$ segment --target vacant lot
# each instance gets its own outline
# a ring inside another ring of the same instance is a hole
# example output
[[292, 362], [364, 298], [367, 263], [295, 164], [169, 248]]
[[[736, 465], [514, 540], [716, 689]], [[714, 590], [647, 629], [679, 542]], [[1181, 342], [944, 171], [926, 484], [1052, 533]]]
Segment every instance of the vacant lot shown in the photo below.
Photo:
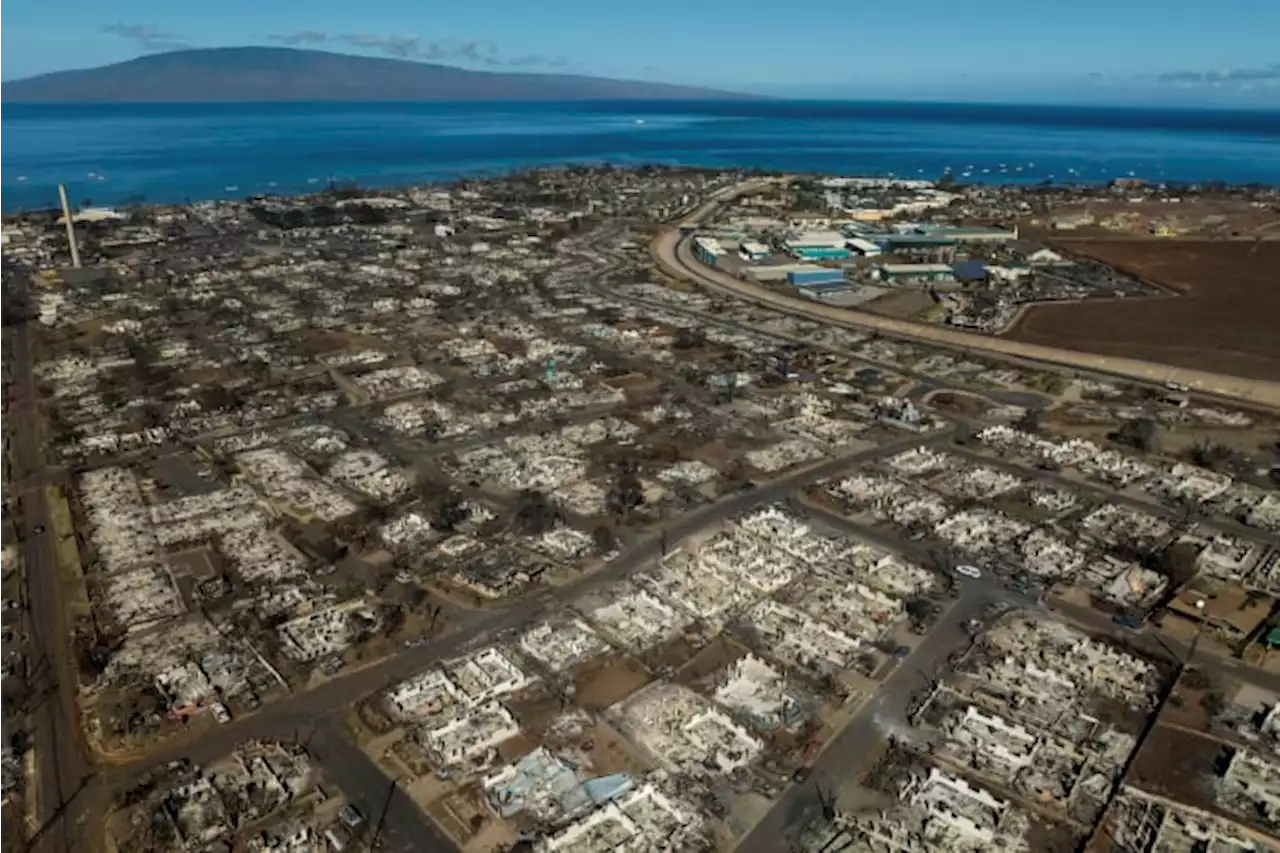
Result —
[[1124, 356], [1252, 378], [1280, 379], [1280, 336], [1274, 332], [1280, 310], [1280, 242], [1159, 240], [1060, 241], [1060, 248], [1097, 259], [1176, 292], [1175, 296], [1141, 299], [1070, 303], [1032, 306], [1005, 336], [1015, 340], [1108, 355]]
[[1214, 804], [1213, 784], [1215, 763], [1224, 751], [1223, 745], [1206, 737], [1201, 737], [1182, 729], [1157, 726], [1151, 733], [1134, 761], [1127, 781], [1138, 788], [1200, 808], [1212, 808]]
[[911, 318], [934, 306], [934, 300], [926, 291], [911, 289], [895, 290], [860, 306], [865, 310], [886, 316], [902, 318]]

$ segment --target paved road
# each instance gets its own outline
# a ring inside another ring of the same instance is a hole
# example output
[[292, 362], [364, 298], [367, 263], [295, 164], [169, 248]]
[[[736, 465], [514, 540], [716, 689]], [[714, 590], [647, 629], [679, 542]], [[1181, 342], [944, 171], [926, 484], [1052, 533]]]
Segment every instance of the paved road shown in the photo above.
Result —
[[308, 755], [322, 766], [327, 776], [336, 781], [348, 800], [360, 811], [366, 822], [362, 829], [367, 840], [376, 837], [379, 849], [400, 853], [451, 853], [457, 849], [455, 844], [426, 819], [409, 795], [339, 729], [331, 723], [324, 723], [305, 736]]
[[[182, 756], [203, 764], [250, 738], [279, 737], [281, 732], [313, 722], [344, 707], [356, 699], [384, 689], [474, 645], [530, 623], [590, 590], [623, 578], [658, 559], [663, 537], [655, 532], [639, 539], [605, 568], [564, 587], [544, 590], [524, 599], [510, 609], [476, 615], [460, 624], [455, 632], [429, 645], [406, 650], [385, 662], [342, 675], [314, 689], [288, 696], [269, 704], [255, 714], [243, 716], [211, 732], [202, 732], [198, 738], [172, 742], [136, 761], [117, 767], [110, 775], [113, 785], [126, 785], [142, 773]], [[670, 544], [758, 506], [782, 500], [802, 485], [866, 462], [885, 457], [918, 445], [950, 441], [950, 430], [921, 435], [913, 435], [891, 443], [837, 457], [791, 473], [752, 490], [736, 493], [709, 506], [671, 520], [665, 529], [665, 539]]]
[[802, 784], [794, 784], [785, 789], [762, 820], [739, 842], [738, 851], [786, 850], [785, 841], [821, 815], [819, 788], [826, 792], [835, 792], [846, 785], [854, 773], [885, 740], [891, 730], [905, 726], [907, 711], [915, 694], [927, 689], [952, 654], [966, 647], [969, 641], [966, 622], [982, 616], [988, 608], [1007, 598], [988, 584], [962, 584], [960, 597], [933, 627], [928, 635], [882, 684], [875, 696], [866, 702], [847, 725], [829, 741], [813, 764], [811, 776]]
[[[69, 806], [91, 779], [91, 768], [82, 739], [77, 709], [75, 662], [57, 568], [54, 533], [50, 528], [49, 510], [40, 487], [45, 481], [44, 456], [40, 441], [29, 327], [24, 323], [14, 328], [13, 369], [15, 398], [9, 413], [14, 465], [11, 487], [23, 491], [24, 523], [22, 553], [27, 596], [28, 675], [36, 780], [36, 802], [32, 810], [37, 822], [31, 848], [41, 851], [69, 851], [79, 847], [84, 837], [74, 817], [80, 812]], [[44, 527], [48, 532], [36, 535], [35, 528]]]

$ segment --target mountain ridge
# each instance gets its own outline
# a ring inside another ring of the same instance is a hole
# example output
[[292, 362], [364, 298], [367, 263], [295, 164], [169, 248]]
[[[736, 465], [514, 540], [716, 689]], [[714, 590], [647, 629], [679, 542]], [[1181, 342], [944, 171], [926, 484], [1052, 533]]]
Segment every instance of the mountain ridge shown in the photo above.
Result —
[[56, 72], [0, 83], [0, 98], [15, 103], [157, 103], [335, 101], [592, 100], [681, 100], [750, 99], [754, 96], [682, 85], [565, 74], [481, 71], [399, 59], [360, 56], [327, 51], [281, 47], [230, 47], [181, 50], [154, 54], [95, 68]]

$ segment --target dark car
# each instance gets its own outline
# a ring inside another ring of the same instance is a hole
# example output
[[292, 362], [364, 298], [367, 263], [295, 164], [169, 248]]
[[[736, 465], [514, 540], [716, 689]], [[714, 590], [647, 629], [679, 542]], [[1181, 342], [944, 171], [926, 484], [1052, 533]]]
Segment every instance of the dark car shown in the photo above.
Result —
[[1142, 626], [1141, 620], [1133, 616], [1116, 616], [1113, 621], [1120, 626], [1134, 630], [1139, 630]]
[[803, 766], [795, 770], [792, 777], [794, 783], [800, 784], [804, 783], [811, 775], [811, 767]]
[[46, 529], [44, 525], [35, 525], [32, 531], [36, 534], [43, 534]]

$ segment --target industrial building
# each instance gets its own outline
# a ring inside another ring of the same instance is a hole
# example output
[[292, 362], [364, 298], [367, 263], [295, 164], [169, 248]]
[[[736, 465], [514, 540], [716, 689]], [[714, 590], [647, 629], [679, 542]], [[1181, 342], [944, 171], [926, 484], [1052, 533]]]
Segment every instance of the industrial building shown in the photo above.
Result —
[[803, 247], [792, 250], [792, 254], [800, 260], [813, 261], [824, 261], [845, 260], [852, 257], [852, 252], [846, 248], [820, 247]]
[[793, 270], [787, 274], [787, 281], [790, 285], [800, 287], [811, 285], [825, 285], [835, 283], [843, 283], [845, 279], [842, 271], [838, 269], [832, 269], [820, 267], [810, 267], [803, 269]]
[[829, 269], [814, 264], [804, 263], [782, 263], [778, 264], [771, 263], [762, 265], [750, 267], [743, 270], [744, 276], [749, 280], [757, 282], [773, 282], [778, 283], [786, 281], [792, 273], [798, 272]]
[[1009, 230], [992, 227], [922, 225], [917, 229], [921, 233], [932, 237], [945, 238], [959, 242], [976, 243], [1006, 243], [1018, 240], [1018, 229]]
[[816, 257], [812, 253], [819, 253], [815, 255], [820, 257], [822, 252], [844, 252], [843, 257], [849, 257], [849, 252], [846, 245], [847, 237], [839, 231], [809, 231], [790, 234], [783, 244], [787, 252], [798, 258], [805, 257]]
[[717, 258], [726, 253], [719, 241], [711, 237], [695, 237], [693, 241], [693, 252], [695, 257], [704, 264], [714, 266], [717, 262]]
[[955, 258], [958, 242], [952, 238], [922, 234], [893, 234], [880, 239], [880, 244], [884, 250], [901, 258], [919, 262], [949, 263]]
[[874, 257], [882, 254], [883, 250], [879, 244], [863, 237], [855, 236], [847, 239], [847, 244], [855, 253], [864, 257]]
[[948, 263], [894, 263], [878, 265], [872, 269], [872, 276], [874, 280], [890, 283], [948, 283], [956, 281], [954, 269]]
[[869, 295], [864, 293], [857, 287], [849, 282], [841, 281], [806, 285], [799, 288], [800, 295], [817, 301], [828, 302], [843, 306], [859, 303], [873, 298], [879, 291], [874, 291]]
[[743, 260], [752, 263], [761, 261], [768, 257], [771, 253], [769, 247], [757, 241], [749, 240], [742, 242], [739, 246], [739, 254]]

